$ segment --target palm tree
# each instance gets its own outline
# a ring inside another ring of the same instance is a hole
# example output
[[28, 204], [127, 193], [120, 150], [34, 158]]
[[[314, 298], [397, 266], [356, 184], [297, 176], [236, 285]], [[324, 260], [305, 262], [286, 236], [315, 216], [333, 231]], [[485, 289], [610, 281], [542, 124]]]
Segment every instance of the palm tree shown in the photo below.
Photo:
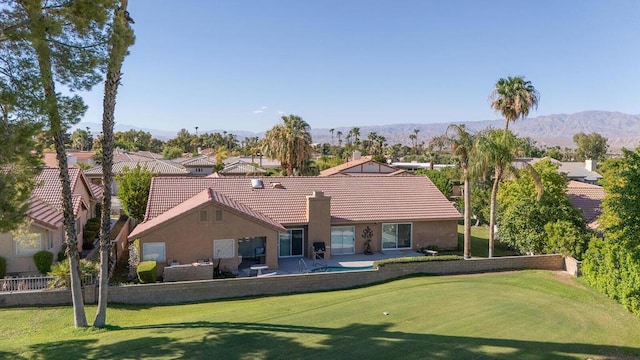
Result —
[[111, 194], [111, 187], [113, 179], [113, 160], [114, 138], [113, 134], [114, 124], [114, 115], [118, 86], [120, 85], [122, 64], [129, 48], [134, 43], [134, 36], [129, 24], [133, 22], [127, 11], [128, 0], [121, 0], [120, 5], [115, 12], [113, 29], [110, 41], [111, 45], [107, 71], [105, 79], [105, 86], [103, 102], [103, 135], [101, 140], [102, 150], [103, 198], [101, 210], [100, 247], [100, 276], [98, 300], [98, 305], [94, 322], [95, 327], [104, 327], [106, 323], [107, 301], [109, 274], [109, 257], [111, 245], [110, 232]]
[[491, 108], [502, 114], [505, 119], [505, 131], [507, 131], [510, 122], [515, 122], [518, 118], [525, 119], [531, 109], [536, 109], [540, 98], [540, 94], [530, 82], [525, 80], [523, 75], [518, 77], [513, 77], [501, 78], [496, 82], [495, 87], [489, 97], [491, 101]]
[[331, 135], [331, 144], [333, 147], [333, 143], [334, 133], [335, 129], [334, 128], [330, 128], [332, 129], [329, 129], [329, 131]]
[[462, 180], [464, 184], [463, 194], [464, 208], [464, 259], [471, 259], [471, 195], [470, 172], [469, 165], [476, 141], [476, 135], [468, 132], [464, 124], [450, 124], [444, 135], [433, 138], [429, 143], [429, 147], [432, 151], [435, 147], [441, 148], [449, 148], [452, 154], [458, 157], [459, 161], [459, 165], [462, 170]]
[[354, 139], [354, 144], [357, 149], [358, 146], [358, 142], [360, 134], [360, 128], [356, 127], [353, 127], [350, 132], [352, 135]]
[[304, 172], [312, 153], [310, 127], [302, 118], [296, 115], [282, 116], [283, 123], [275, 126], [265, 134], [262, 151], [266, 156], [273, 157], [279, 159], [283, 167], [286, 171], [288, 175], [293, 175], [294, 171], [299, 172]]
[[[490, 130], [479, 136], [477, 144], [474, 148], [475, 172], [485, 172], [492, 167], [494, 171], [490, 200], [489, 242], [489, 257], [493, 256], [495, 233], [496, 212], [497, 206], [496, 200], [500, 182], [510, 174], [514, 174], [518, 171], [512, 164], [516, 160], [517, 152], [519, 151], [518, 140], [510, 131], [498, 130]], [[538, 174], [533, 167], [526, 163], [525, 164], [531, 171], [538, 193], [538, 200], [542, 195], [542, 185]]]
[[343, 134], [342, 131], [337, 131], [337, 134], [339, 145], [340, 148], [342, 145], [342, 140], [341, 138]]

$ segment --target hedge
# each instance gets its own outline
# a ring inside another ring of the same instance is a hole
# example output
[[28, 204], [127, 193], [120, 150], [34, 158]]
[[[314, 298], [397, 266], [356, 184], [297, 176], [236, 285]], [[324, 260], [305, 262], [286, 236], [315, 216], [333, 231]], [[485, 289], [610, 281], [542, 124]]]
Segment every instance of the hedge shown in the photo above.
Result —
[[46, 274], [51, 271], [51, 266], [53, 263], [53, 256], [54, 256], [51, 252], [43, 250], [38, 252], [33, 255], [34, 261], [38, 270], [42, 274]]
[[393, 258], [381, 260], [374, 262], [374, 267], [379, 267], [383, 266], [387, 264], [398, 263], [413, 263], [418, 262], [441, 261], [448, 261], [463, 260], [463, 257], [458, 255], [445, 255], [441, 256], [429, 256], [413, 257]]
[[157, 278], [156, 261], [143, 261], [138, 264], [137, 271], [138, 278], [141, 283], [155, 283]]

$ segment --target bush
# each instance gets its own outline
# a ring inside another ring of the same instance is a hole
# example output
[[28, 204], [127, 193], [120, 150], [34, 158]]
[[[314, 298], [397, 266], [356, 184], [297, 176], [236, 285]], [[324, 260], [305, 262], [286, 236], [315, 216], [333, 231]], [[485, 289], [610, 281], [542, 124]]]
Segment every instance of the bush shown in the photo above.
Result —
[[34, 261], [38, 270], [42, 274], [47, 274], [51, 270], [51, 266], [53, 263], [53, 255], [51, 252], [42, 250], [34, 254]]
[[91, 218], [87, 220], [87, 224], [94, 224], [92, 223], [100, 224], [101, 220], [100, 222], [100, 217], [95, 217]]
[[6, 275], [6, 259], [2, 257], [0, 257], [0, 278], [4, 278]]
[[99, 230], [101, 225], [98, 223], [93, 222], [91, 223], [88, 222], [84, 227], [84, 231], [92, 231], [97, 233]]
[[[69, 260], [67, 259], [62, 262], [58, 262], [51, 267], [51, 271], [47, 275], [54, 277], [49, 286], [53, 288], [70, 288], [70, 271]], [[79, 263], [81, 277], [88, 275], [92, 275], [95, 279], [99, 272], [99, 266], [97, 263], [89, 261], [85, 259], [81, 259]]]
[[155, 283], [157, 276], [156, 265], [156, 261], [143, 261], [138, 264], [137, 271], [138, 278], [141, 283]]
[[57, 262], [62, 262], [66, 260], [67, 258], [66, 250], [67, 248], [66, 243], [58, 253], [57, 256]]
[[400, 263], [428, 262], [431, 261], [450, 261], [463, 260], [463, 257], [458, 255], [445, 255], [443, 256], [405, 257], [401, 258], [394, 258], [377, 261], [374, 262], [374, 267], [379, 267], [383, 266], [387, 264]]
[[85, 231], [83, 234], [83, 250], [87, 250], [92, 249], [94, 245], [94, 241], [97, 235], [97, 232], [93, 231]]

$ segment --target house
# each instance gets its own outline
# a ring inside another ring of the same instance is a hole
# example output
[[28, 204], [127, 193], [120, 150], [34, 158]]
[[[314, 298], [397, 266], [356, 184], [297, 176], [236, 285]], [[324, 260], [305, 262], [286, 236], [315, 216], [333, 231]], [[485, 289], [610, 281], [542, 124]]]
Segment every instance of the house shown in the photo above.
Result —
[[[63, 247], [65, 235], [63, 225], [62, 197], [58, 168], [46, 167], [36, 180], [39, 184], [28, 201], [28, 208], [27, 215], [31, 223], [29, 231], [21, 234], [13, 233], [0, 233], [0, 255], [6, 259], [7, 265], [7, 274], [29, 274], [36, 273], [37, 269], [33, 260], [33, 254], [44, 249], [56, 255]], [[97, 216], [96, 211], [96, 205], [102, 200], [102, 188], [90, 183], [80, 168], [69, 168], [69, 172], [73, 199], [73, 210], [76, 222], [76, 231], [78, 235], [78, 239], [82, 239], [83, 228], [89, 218]], [[79, 249], [83, 242], [79, 240]]]
[[205, 176], [209, 175], [213, 173], [213, 169], [216, 164], [216, 160], [204, 155], [200, 156], [186, 158], [174, 159], [173, 161], [181, 165], [193, 176]]
[[356, 152], [352, 160], [340, 165], [321, 171], [319, 176], [323, 177], [330, 176], [362, 176], [377, 175], [375, 176], [384, 175], [390, 176], [407, 175], [412, 175], [405, 170], [373, 160], [371, 156], [360, 157], [359, 152]]
[[554, 164], [558, 165], [558, 172], [566, 175], [568, 180], [572, 180], [585, 183], [596, 184], [602, 177], [596, 170], [597, 164], [596, 160], [587, 160], [584, 162], [562, 162], [552, 158], [520, 158], [512, 164], [517, 168], [524, 168], [523, 162], [532, 165], [542, 160], [549, 159]]
[[223, 169], [217, 172], [219, 176], [237, 176], [260, 175], [264, 175], [268, 172], [265, 169], [261, 168], [255, 163], [247, 163], [243, 161], [239, 161], [232, 163], [227, 163]]
[[[67, 161], [69, 166], [77, 167], [78, 164], [82, 164], [88, 167], [90, 167], [98, 165], [96, 160], [96, 153], [91, 151], [66, 150], [67, 157]], [[43, 161], [45, 166], [54, 168], [58, 166], [57, 154], [51, 151], [43, 152]]]
[[314, 243], [323, 243], [326, 247], [325, 258], [364, 252], [368, 245], [374, 252], [413, 249], [429, 246], [450, 249], [457, 247], [457, 222], [462, 216], [427, 177], [411, 176], [391, 177], [387, 176], [339, 177], [213, 177], [201, 178], [155, 177], [152, 182], [144, 221], [136, 227], [129, 236], [130, 241], [138, 239], [141, 260], [157, 260], [160, 273], [164, 267], [173, 263], [188, 264], [203, 260], [219, 262], [222, 269], [237, 271], [239, 263], [248, 258], [262, 260], [271, 269], [277, 269], [279, 258], [314, 257]]
[[279, 160], [266, 157], [260, 154], [259, 155], [247, 156], [236, 156], [227, 158], [223, 162], [226, 164], [231, 164], [239, 162], [250, 164], [257, 164], [259, 168], [267, 170], [272, 169], [280, 168], [281, 164]]
[[[151, 160], [147, 158], [146, 160], [138, 160], [114, 162], [112, 169], [114, 176], [111, 194], [113, 195], [117, 195], [118, 184], [117, 181], [116, 176], [123, 173], [125, 168], [131, 169], [135, 168], [138, 164], [143, 168], [146, 168], [154, 172], [156, 176], [188, 176], [190, 173], [186, 168], [179, 164], [168, 160], [154, 159]], [[103, 175], [102, 170], [102, 166], [97, 166], [85, 171], [85, 175], [89, 179], [91, 183], [98, 185], [102, 184], [102, 179]]]
[[601, 204], [605, 195], [604, 188], [600, 186], [572, 180], [567, 183], [567, 194], [573, 206], [577, 209], [581, 210], [587, 226], [592, 229], [598, 229], [598, 224], [597, 220], [602, 212]]

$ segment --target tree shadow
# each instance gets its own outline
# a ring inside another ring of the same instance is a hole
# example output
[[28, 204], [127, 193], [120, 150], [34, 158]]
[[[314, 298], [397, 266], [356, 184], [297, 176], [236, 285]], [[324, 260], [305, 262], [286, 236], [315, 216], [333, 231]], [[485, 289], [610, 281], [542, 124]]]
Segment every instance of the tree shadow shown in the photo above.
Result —
[[[464, 359], [468, 358], [509, 359], [517, 358], [538, 359], [569, 359], [595, 357], [604, 357], [608, 359], [640, 357], [640, 348], [627, 346], [621, 347], [594, 344], [549, 342], [410, 333], [392, 330], [393, 324], [352, 324], [339, 328], [262, 323], [210, 322], [209, 321], [192, 322], [116, 328], [100, 335], [116, 339], [121, 332], [126, 332], [146, 330], [142, 337], [105, 344], [97, 344], [97, 340], [77, 340], [38, 344], [30, 348], [38, 360], [98, 358], [103, 359], [178, 358], [195, 359], [205, 358], [238, 359], [299, 359], [356, 358], [379, 359], [397, 358], [408, 359]], [[184, 337], [184, 331], [191, 331], [193, 335]], [[178, 338], [171, 335], [178, 332], [182, 333]], [[149, 332], [159, 335], [150, 337]]]

